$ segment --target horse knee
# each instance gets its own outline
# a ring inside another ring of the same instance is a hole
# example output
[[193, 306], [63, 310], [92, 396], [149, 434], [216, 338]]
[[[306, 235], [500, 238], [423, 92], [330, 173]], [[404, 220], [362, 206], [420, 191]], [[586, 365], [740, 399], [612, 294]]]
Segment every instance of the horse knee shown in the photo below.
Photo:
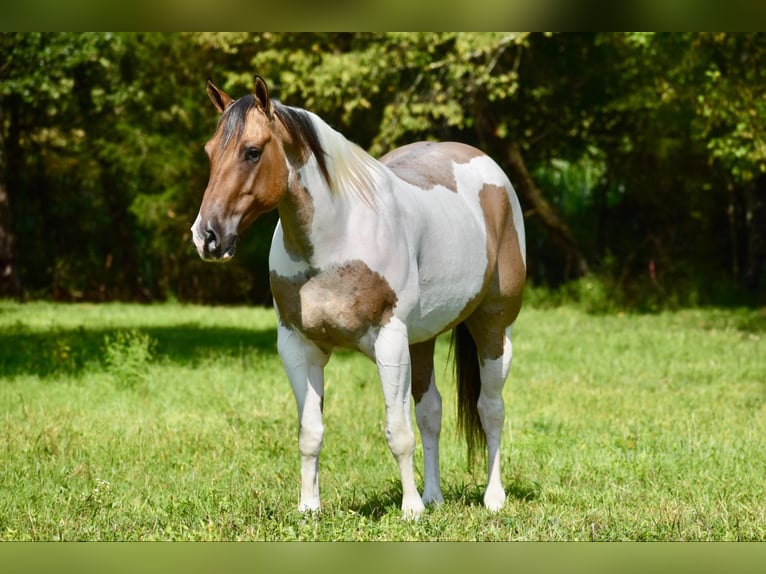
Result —
[[393, 425], [386, 430], [386, 436], [389, 447], [391, 451], [397, 460], [402, 457], [408, 457], [414, 455], [415, 445], [415, 437], [413, 432], [405, 424]]
[[321, 449], [324, 431], [323, 425], [301, 425], [299, 437], [299, 448], [302, 455], [307, 456], [317, 456]]

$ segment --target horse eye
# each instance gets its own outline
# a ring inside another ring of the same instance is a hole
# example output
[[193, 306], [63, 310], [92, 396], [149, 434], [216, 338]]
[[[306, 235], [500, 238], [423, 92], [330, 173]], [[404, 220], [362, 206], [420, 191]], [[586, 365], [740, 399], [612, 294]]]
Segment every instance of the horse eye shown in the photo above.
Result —
[[245, 160], [253, 162], [257, 162], [261, 156], [261, 149], [254, 147], [247, 147], [245, 151]]

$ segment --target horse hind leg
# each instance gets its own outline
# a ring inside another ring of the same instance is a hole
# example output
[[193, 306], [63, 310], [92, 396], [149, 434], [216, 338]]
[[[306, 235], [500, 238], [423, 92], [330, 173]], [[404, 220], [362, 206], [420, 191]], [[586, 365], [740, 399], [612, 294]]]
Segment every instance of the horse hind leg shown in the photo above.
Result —
[[479, 372], [480, 390], [475, 404], [479, 420], [485, 437], [487, 452], [487, 484], [484, 496], [484, 504], [489, 510], [498, 511], [504, 505], [506, 497], [501, 478], [500, 451], [501, 438], [505, 417], [505, 411], [502, 391], [509, 372], [512, 359], [511, 327], [499, 332], [481, 329], [478, 322], [469, 321], [467, 326], [476, 345], [475, 359], [479, 364]]
[[502, 355], [493, 358], [487, 357], [479, 349], [479, 356], [485, 356], [480, 363], [480, 370], [481, 390], [477, 405], [480, 419], [486, 436], [487, 452], [487, 485], [484, 496], [484, 504], [489, 510], [497, 511], [504, 505], [506, 497], [501, 479], [500, 458], [500, 446], [505, 417], [505, 412], [502, 391], [509, 372], [512, 359], [511, 326], [507, 328], [503, 336]]
[[433, 358], [435, 339], [410, 346], [412, 377], [412, 395], [415, 402], [415, 411], [417, 424], [420, 432], [424, 456], [424, 486], [422, 498], [424, 504], [432, 503], [438, 504], [444, 501], [440, 486], [439, 449], [439, 441], [441, 429], [442, 409], [442, 403], [441, 396], [435, 384]]

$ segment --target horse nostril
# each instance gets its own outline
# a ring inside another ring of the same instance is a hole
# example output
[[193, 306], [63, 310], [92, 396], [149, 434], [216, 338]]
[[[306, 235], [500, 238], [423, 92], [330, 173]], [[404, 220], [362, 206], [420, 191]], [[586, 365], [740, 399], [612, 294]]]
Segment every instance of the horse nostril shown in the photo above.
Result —
[[217, 235], [213, 229], [208, 225], [205, 231], [205, 242], [206, 246], [210, 249], [215, 249], [217, 242]]
[[198, 249], [203, 259], [212, 260], [226, 260], [231, 258], [234, 254], [238, 241], [237, 233], [227, 234], [224, 229], [214, 220], [213, 220], [199, 226], [199, 231], [198, 240], [200, 244]]

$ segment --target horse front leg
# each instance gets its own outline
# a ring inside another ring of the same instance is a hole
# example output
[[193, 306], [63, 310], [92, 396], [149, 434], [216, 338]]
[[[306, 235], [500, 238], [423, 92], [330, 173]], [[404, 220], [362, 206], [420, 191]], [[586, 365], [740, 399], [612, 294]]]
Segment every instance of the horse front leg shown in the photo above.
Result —
[[296, 402], [299, 425], [299, 448], [301, 455], [301, 490], [299, 511], [315, 511], [320, 509], [318, 474], [318, 462], [323, 439], [324, 430], [322, 418], [322, 409], [324, 386], [324, 378], [323, 369], [330, 357], [314, 345], [293, 331], [280, 324], [278, 330], [278, 351], [293, 391]]
[[399, 467], [403, 494], [401, 508], [405, 519], [417, 519], [425, 509], [415, 483], [413, 468], [413, 456], [415, 448], [415, 437], [412, 429], [410, 413], [411, 403], [410, 393], [411, 387], [411, 369], [407, 330], [402, 321], [394, 317], [380, 330], [374, 345], [375, 357], [384, 395], [386, 410], [386, 436], [389, 447]]

